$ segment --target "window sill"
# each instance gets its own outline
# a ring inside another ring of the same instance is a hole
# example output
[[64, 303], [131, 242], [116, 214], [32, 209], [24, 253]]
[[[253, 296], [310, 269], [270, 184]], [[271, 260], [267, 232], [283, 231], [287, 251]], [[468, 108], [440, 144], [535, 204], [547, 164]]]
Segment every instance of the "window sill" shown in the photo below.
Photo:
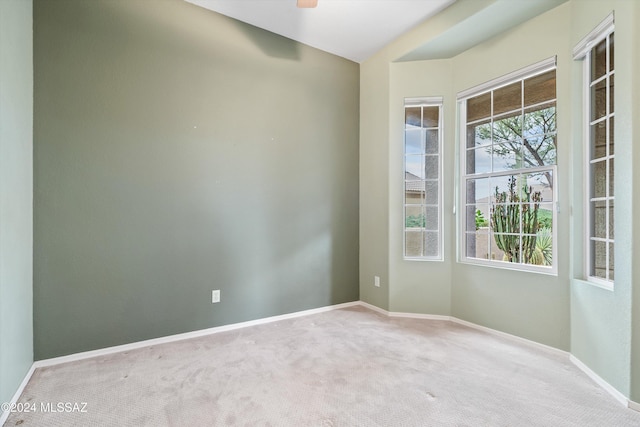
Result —
[[403, 260], [412, 262], [416, 261], [421, 262], [444, 262], [444, 258], [433, 258], [415, 257], [404, 257]]
[[573, 280], [574, 283], [586, 286], [589, 286], [598, 288], [612, 292], [614, 291], [614, 283], [612, 282], [608, 282], [592, 280], [588, 280], [575, 278]]

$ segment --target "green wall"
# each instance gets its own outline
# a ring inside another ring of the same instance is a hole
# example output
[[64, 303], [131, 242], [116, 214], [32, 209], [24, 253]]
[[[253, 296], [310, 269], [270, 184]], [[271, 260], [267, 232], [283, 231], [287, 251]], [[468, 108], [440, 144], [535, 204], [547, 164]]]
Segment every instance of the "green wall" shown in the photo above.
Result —
[[[396, 312], [425, 313], [439, 315], [449, 315], [451, 311], [451, 283], [452, 277], [451, 260], [455, 258], [455, 234], [453, 209], [455, 170], [449, 161], [455, 157], [455, 145], [451, 143], [454, 136], [452, 125], [455, 121], [455, 104], [451, 102], [452, 78], [453, 73], [451, 60], [432, 60], [426, 61], [391, 63], [390, 130], [388, 164], [390, 175], [389, 205], [390, 229], [389, 260], [392, 285], [389, 290], [389, 302], [390, 310]], [[407, 261], [403, 260], [404, 192], [404, 99], [422, 96], [439, 96], [446, 100], [443, 105], [443, 130], [444, 140], [442, 154], [445, 166], [442, 171], [443, 183], [443, 230], [444, 240], [442, 261]]]
[[[439, 94], [447, 90], [446, 83], [429, 77], [424, 72], [418, 76], [408, 76], [403, 72], [404, 68], [393, 63], [397, 58], [418, 45], [437, 38], [496, 0], [459, 0], [439, 14], [405, 34], [362, 63], [360, 69], [360, 299], [387, 310], [448, 314], [450, 301], [450, 258], [443, 263], [425, 262], [405, 262], [402, 258], [402, 218], [401, 193], [403, 173], [397, 166], [402, 157], [402, 121], [398, 122], [398, 117], [402, 117], [403, 97], [430, 96], [426, 91], [436, 90]], [[447, 243], [444, 248], [448, 256], [455, 247]], [[453, 112], [450, 105], [445, 104], [445, 115], [450, 116]], [[374, 275], [381, 278], [380, 287], [374, 287]], [[444, 180], [450, 180], [453, 172], [448, 170]], [[446, 194], [444, 204], [451, 203], [451, 198]], [[425, 275], [429, 275], [430, 284], [424, 280]], [[446, 151], [451, 152], [452, 148], [445, 147]], [[446, 229], [445, 235], [450, 236]]]
[[[633, 182], [632, 105], [632, 88], [636, 72], [631, 66], [633, 60], [634, 28], [637, 24], [633, 16], [634, 2], [623, 0], [606, 2], [594, 1], [575, 1], [571, 3], [571, 47], [575, 45], [613, 11], [615, 12], [615, 82], [616, 86], [615, 107], [615, 143], [616, 147], [615, 172], [615, 282], [613, 291], [598, 288], [586, 282], [582, 264], [583, 253], [582, 238], [582, 215], [579, 211], [574, 226], [573, 244], [575, 264], [571, 286], [571, 353], [626, 396], [630, 395], [632, 279], [633, 263], [632, 255], [633, 203], [633, 186], [628, 184]], [[576, 159], [582, 155], [583, 134], [582, 119], [582, 87], [575, 83], [572, 89], [574, 99], [572, 115], [574, 124], [573, 135], [573, 146]], [[583, 62], [575, 61], [572, 72], [573, 82], [582, 82]], [[574, 178], [577, 187], [581, 185], [583, 174], [582, 162], [575, 161]], [[575, 206], [582, 206], [582, 192], [573, 194]]]
[[33, 361], [32, 286], [32, 252], [33, 248], [32, 223], [32, 190], [33, 186], [32, 171], [33, 76], [32, 55], [32, 2], [27, 0], [1, 0], [0, 5], [0, 403], [10, 401], [29, 369]]
[[[637, 187], [640, 150], [633, 150], [633, 141], [639, 137], [640, 79], [636, 71], [640, 60], [637, 23], [640, 18], [640, 3], [631, 0], [546, 2], [552, 9], [483, 41], [477, 30], [466, 25], [477, 17], [514, 13], [513, 2], [502, 0], [480, 2], [460, 0], [452, 6], [403, 36], [362, 64], [361, 94], [363, 102], [379, 102], [365, 107], [376, 114], [361, 115], [361, 129], [373, 128], [389, 133], [370, 138], [361, 133], [360, 152], [387, 153], [388, 161], [375, 160], [372, 154], [361, 157], [361, 206], [369, 207], [359, 213], [363, 221], [372, 222], [375, 218], [382, 229], [367, 229], [371, 234], [360, 250], [387, 260], [370, 265], [361, 263], [361, 296], [373, 299], [376, 291], [368, 279], [375, 267], [386, 266], [389, 276], [383, 308], [393, 311], [448, 315], [568, 351], [616, 389], [633, 400], [640, 401], [640, 276], [638, 251], [633, 242], [639, 242], [640, 232], [633, 224], [640, 208]], [[558, 276], [483, 267], [458, 262], [456, 250], [456, 218], [453, 214], [457, 156], [456, 93], [552, 56], [557, 56], [558, 124]], [[582, 63], [572, 59], [572, 48], [614, 9], [616, 16], [616, 249], [616, 279], [614, 292], [598, 288], [583, 280], [583, 144]], [[419, 96], [443, 96], [445, 113], [444, 135], [444, 193], [445, 260], [441, 262], [417, 262], [402, 260], [402, 98]], [[456, 43], [462, 45], [467, 34], [474, 34], [478, 41], [456, 51]], [[430, 48], [434, 53], [431, 59], [409, 61], [429, 54]], [[380, 209], [388, 209], [386, 219], [379, 214]], [[386, 176], [386, 186], [376, 182]]]
[[[358, 299], [358, 245], [359, 65], [178, 0], [147, 1], [52, 1], [36, 0], [34, 11], [35, 111], [34, 121], [35, 185], [34, 331], [36, 360], [162, 336], [350, 301]], [[210, 302], [212, 289], [221, 289], [222, 302]]]
[[[569, 211], [568, 207], [570, 167], [570, 115], [571, 95], [568, 88], [571, 64], [571, 48], [568, 43], [570, 14], [569, 4], [564, 4], [475, 47], [453, 58], [454, 94], [553, 56], [557, 57], [556, 82], [557, 86], [558, 144], [557, 195], [561, 210], [557, 214], [557, 252], [558, 272], [556, 276], [511, 270], [505, 270], [459, 263], [454, 267], [452, 290], [452, 314], [456, 317], [549, 345], [564, 350], [569, 350]], [[450, 158], [451, 166], [455, 158]]]

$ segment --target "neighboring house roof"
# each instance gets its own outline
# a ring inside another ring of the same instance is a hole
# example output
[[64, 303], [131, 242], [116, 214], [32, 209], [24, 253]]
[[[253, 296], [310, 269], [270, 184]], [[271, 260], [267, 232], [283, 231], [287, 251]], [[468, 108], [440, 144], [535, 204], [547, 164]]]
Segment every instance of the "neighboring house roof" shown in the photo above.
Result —
[[425, 192], [425, 183], [417, 176], [409, 172], [405, 172], [405, 191], [410, 192]]

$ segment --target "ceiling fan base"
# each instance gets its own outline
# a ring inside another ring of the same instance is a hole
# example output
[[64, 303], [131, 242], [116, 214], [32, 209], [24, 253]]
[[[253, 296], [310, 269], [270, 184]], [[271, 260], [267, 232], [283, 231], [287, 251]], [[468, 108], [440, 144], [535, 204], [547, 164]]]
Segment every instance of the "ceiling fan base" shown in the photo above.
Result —
[[313, 8], [317, 7], [318, 0], [297, 0], [297, 7], [300, 8]]

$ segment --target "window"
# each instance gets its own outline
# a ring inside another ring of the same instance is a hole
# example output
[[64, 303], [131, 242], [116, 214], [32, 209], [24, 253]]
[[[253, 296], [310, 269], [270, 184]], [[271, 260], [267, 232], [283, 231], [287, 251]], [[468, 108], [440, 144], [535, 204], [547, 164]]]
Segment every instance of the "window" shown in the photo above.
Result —
[[442, 122], [442, 98], [425, 98], [423, 99], [405, 99], [404, 161], [404, 255], [405, 259], [420, 260], [442, 260], [442, 186], [441, 182]]
[[461, 118], [461, 189], [460, 236], [461, 260], [465, 262], [552, 273], [556, 273], [555, 240], [555, 194], [557, 130], [556, 125], [556, 84], [555, 57], [462, 93], [458, 95]]
[[574, 52], [574, 59], [584, 59], [584, 75], [586, 107], [585, 112], [585, 185], [586, 189], [585, 202], [585, 223], [586, 275], [589, 280], [610, 288], [614, 280], [614, 159], [615, 155], [614, 144], [614, 46], [613, 15], [610, 15], [591, 33], [580, 43]]

